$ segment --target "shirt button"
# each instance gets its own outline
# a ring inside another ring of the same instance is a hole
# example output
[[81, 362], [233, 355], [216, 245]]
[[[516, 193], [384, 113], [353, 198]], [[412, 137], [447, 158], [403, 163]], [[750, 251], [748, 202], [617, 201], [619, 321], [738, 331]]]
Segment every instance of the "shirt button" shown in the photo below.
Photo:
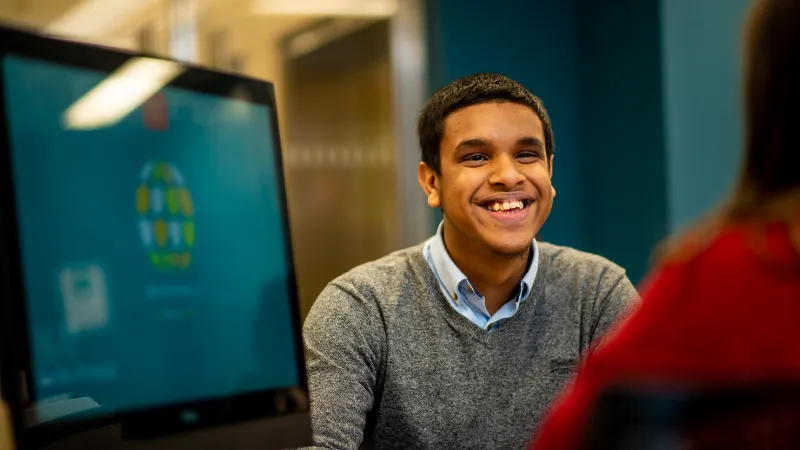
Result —
[[458, 300], [458, 296], [457, 293], [453, 293], [453, 299], [457, 301]]

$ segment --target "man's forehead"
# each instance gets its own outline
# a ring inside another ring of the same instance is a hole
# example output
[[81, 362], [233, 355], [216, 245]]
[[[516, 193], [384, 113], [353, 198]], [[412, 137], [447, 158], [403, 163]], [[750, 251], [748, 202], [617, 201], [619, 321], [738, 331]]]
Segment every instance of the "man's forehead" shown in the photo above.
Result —
[[537, 137], [544, 139], [544, 132], [542, 123], [538, 116], [530, 107], [510, 102], [493, 102], [468, 106], [453, 112], [444, 120], [443, 138], [455, 138], [465, 134], [474, 134], [489, 138], [515, 138], [519, 135], [525, 135]]

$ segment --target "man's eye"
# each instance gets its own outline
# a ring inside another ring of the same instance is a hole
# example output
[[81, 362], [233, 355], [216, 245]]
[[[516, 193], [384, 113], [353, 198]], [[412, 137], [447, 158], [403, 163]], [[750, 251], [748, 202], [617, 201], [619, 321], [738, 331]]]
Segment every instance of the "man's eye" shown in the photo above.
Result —
[[487, 159], [484, 155], [480, 154], [472, 154], [474, 155], [470, 155], [465, 158], [465, 161], [478, 162], [482, 161], [486, 161]]
[[526, 152], [521, 152], [517, 155], [519, 159], [520, 158], [526, 159], [535, 158], [539, 158], [540, 154], [539, 152], [535, 151], [524, 151]]

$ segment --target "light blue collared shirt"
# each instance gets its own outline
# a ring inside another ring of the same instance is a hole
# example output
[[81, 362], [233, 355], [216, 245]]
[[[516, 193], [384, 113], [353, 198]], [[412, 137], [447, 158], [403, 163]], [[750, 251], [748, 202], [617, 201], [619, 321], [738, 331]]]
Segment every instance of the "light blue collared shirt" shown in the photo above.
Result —
[[436, 234], [426, 242], [423, 248], [423, 255], [439, 281], [440, 286], [450, 305], [459, 313], [481, 328], [492, 331], [503, 321], [513, 316], [517, 311], [520, 303], [527, 298], [536, 276], [539, 262], [539, 254], [538, 247], [535, 238], [532, 243], [533, 259], [522, 280], [516, 296], [503, 305], [494, 315], [490, 315], [486, 309], [485, 298], [477, 292], [463, 273], [452, 260], [445, 247], [443, 236], [443, 224], [440, 223]]

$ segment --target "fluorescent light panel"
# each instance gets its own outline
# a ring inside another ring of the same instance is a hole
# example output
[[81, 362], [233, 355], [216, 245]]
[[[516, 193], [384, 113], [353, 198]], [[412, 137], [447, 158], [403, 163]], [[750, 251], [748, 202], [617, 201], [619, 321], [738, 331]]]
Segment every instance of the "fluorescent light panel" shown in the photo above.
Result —
[[360, 17], [378, 17], [383, 18], [392, 16], [397, 12], [398, 6], [397, 0], [253, 0], [253, 14], [284, 16], [337, 16]]
[[124, 20], [134, 16], [140, 12], [157, 5], [160, 0], [83, 0], [46, 27], [45, 32], [52, 34], [70, 36], [101, 36], [114, 32], [119, 24]]
[[370, 20], [361, 18], [360, 19], [348, 18], [346, 19], [336, 19], [330, 22], [299, 34], [291, 38], [287, 43], [286, 50], [290, 56], [295, 58], [303, 56], [312, 52], [339, 38], [355, 32], [362, 28], [374, 23], [374, 19]]

